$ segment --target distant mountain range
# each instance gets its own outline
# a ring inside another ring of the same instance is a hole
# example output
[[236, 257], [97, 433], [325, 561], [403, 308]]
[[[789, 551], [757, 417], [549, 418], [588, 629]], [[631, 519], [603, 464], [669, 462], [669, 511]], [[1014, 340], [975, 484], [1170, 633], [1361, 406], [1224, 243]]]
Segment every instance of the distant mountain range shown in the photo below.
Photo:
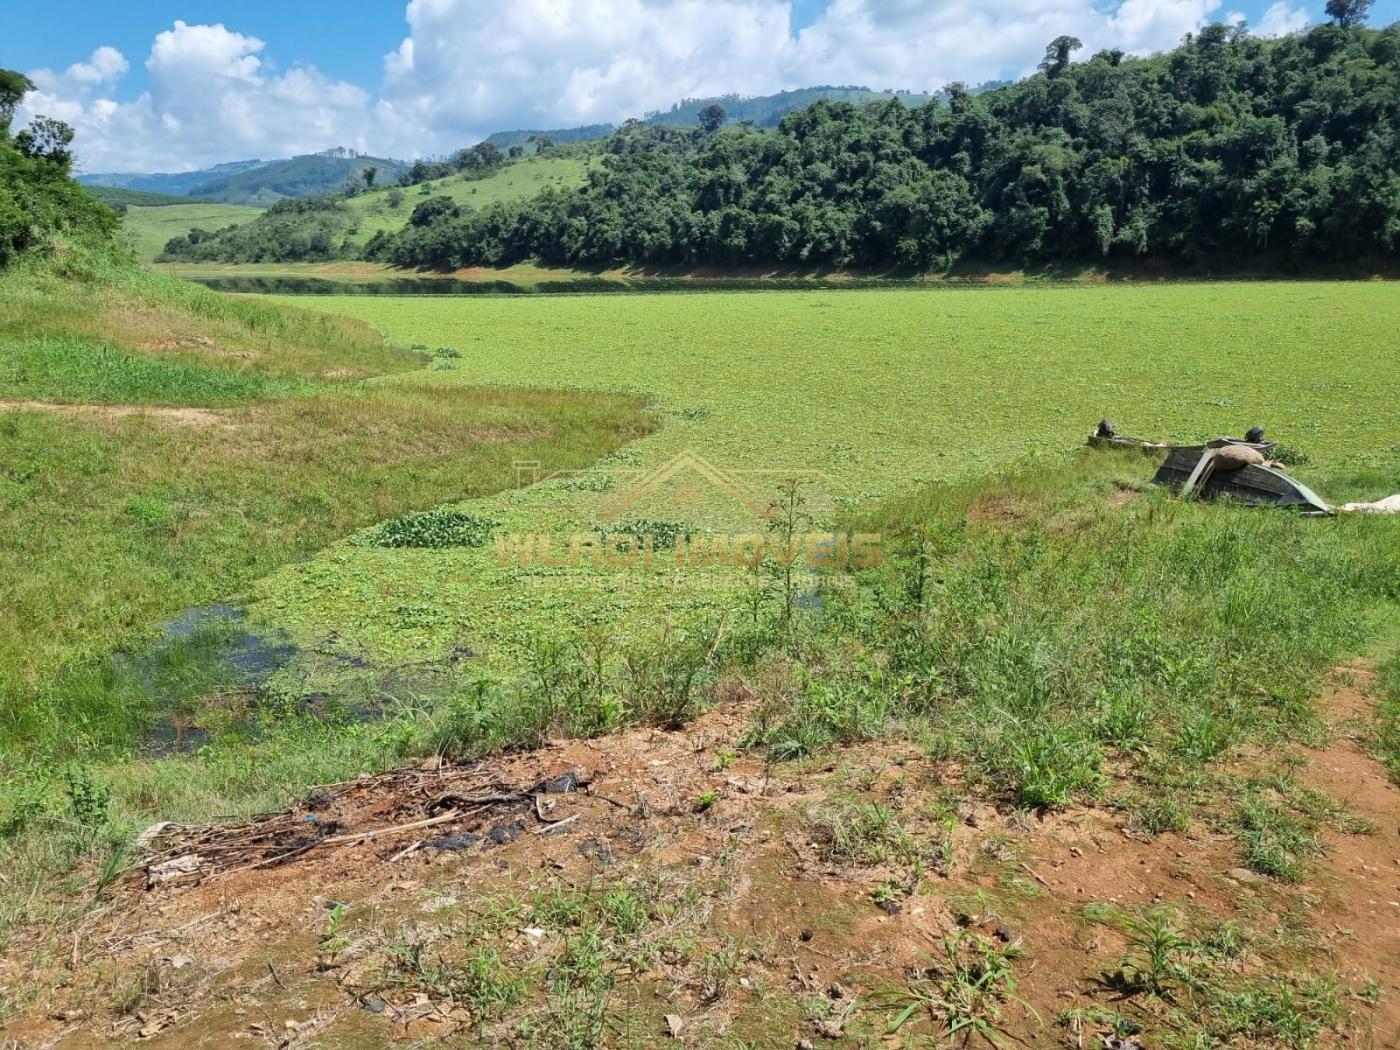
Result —
[[535, 137], [546, 138], [556, 144], [562, 144], [603, 138], [615, 130], [615, 125], [606, 123], [564, 129], [525, 129], [492, 133], [485, 141], [493, 144], [503, 151], [518, 144], [533, 153], [534, 145], [530, 140]]
[[[936, 95], [899, 91], [878, 91], [862, 87], [823, 85], [762, 96], [743, 96], [736, 94], [684, 100], [674, 104], [669, 109], [647, 112], [642, 119], [649, 124], [680, 127], [697, 125], [699, 112], [713, 103], [725, 108], [728, 124], [746, 120], [761, 128], [775, 128], [786, 114], [804, 108], [822, 99], [860, 104], [898, 98], [910, 107], [924, 104]], [[600, 138], [617, 129], [614, 124], [595, 124], [576, 128], [519, 130], [493, 133], [487, 140], [502, 149], [517, 145], [531, 148], [530, 137], [546, 137], [557, 144]], [[991, 89], [1003, 82], [989, 82], [970, 89], [975, 93]]]
[[699, 113], [709, 105], [718, 104], [724, 109], [729, 123], [747, 120], [761, 128], [776, 128], [786, 114], [805, 108], [820, 100], [840, 101], [855, 104], [884, 101], [897, 97], [908, 106], [924, 105], [933, 95], [899, 91], [877, 91], [862, 87], [826, 85], [781, 92], [773, 95], [751, 97], [734, 94], [723, 96], [683, 100], [667, 110], [647, 113], [644, 118], [647, 123], [670, 126], [692, 126], [698, 123]]
[[[269, 206], [284, 198], [320, 196], [341, 189], [348, 177], [371, 165], [380, 171], [376, 181], [381, 185], [394, 182], [409, 162], [366, 156], [343, 148], [281, 160], [250, 160], [231, 162], [194, 172], [141, 174], [128, 173], [79, 175], [79, 181], [87, 185], [201, 199], [225, 203]], [[877, 91], [862, 87], [825, 85], [760, 96], [731, 95], [683, 100], [666, 109], [646, 113], [642, 119], [651, 124], [682, 127], [697, 125], [699, 112], [713, 103], [724, 107], [729, 123], [747, 120], [762, 128], [775, 128], [785, 115], [823, 99], [861, 104], [898, 98], [908, 106], [922, 105], [935, 95], [898, 91]], [[499, 131], [485, 139], [503, 150], [519, 145], [533, 152], [532, 136], [561, 144], [603, 138], [617, 127], [603, 122], [569, 129]], [[1000, 82], [988, 82], [971, 89], [976, 93], [999, 86]]]
[[141, 174], [133, 173], [79, 175], [79, 181], [90, 186], [141, 191], [227, 203], [268, 206], [286, 198], [320, 196], [341, 188], [348, 177], [370, 167], [377, 169], [379, 183], [392, 183], [408, 166], [407, 162], [363, 155], [347, 149], [335, 149], [319, 153], [272, 161], [250, 160], [225, 163], [194, 172]]

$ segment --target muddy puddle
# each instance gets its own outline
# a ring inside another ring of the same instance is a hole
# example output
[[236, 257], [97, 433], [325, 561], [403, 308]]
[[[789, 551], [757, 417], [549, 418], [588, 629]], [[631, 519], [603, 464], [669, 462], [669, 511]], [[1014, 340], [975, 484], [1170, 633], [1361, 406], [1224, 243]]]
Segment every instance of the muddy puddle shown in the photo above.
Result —
[[194, 751], [230, 733], [253, 741], [288, 720], [309, 718], [336, 724], [375, 721], [407, 701], [417, 702], [446, 694], [456, 686], [460, 667], [474, 654], [460, 646], [442, 658], [389, 667], [377, 666], [332, 634], [314, 646], [297, 646], [282, 632], [251, 621], [244, 610], [232, 604], [216, 603], [187, 610], [160, 624], [155, 638], [140, 650], [115, 656], [111, 670], [115, 687], [149, 710], [140, 751], [154, 757]]

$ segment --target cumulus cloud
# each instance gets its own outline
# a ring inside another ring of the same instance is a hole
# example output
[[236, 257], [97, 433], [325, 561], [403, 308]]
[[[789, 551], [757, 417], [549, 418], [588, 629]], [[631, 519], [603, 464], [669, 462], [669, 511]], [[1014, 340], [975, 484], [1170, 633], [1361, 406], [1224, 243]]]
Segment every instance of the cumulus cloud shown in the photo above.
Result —
[[493, 130], [517, 127], [552, 127], [617, 120], [686, 97], [738, 92], [759, 93], [777, 89], [784, 80], [775, 63], [790, 38], [789, 5], [771, 0], [525, 0], [495, 6], [454, 0], [412, 0], [406, 10], [411, 33], [387, 60], [379, 116], [385, 126], [396, 126], [402, 135], [445, 145]]
[[[729, 93], [759, 94], [822, 83], [925, 90], [957, 80], [973, 83], [1032, 72], [1048, 41], [1066, 32], [1082, 39], [1088, 53], [1109, 46], [1140, 54], [1167, 48], [1220, 14], [1221, 0], [841, 0], [832, 0], [805, 28], [794, 28], [792, 0], [516, 0], [504, 5], [474, 0], [410, 0], [405, 8], [409, 34], [385, 58], [377, 96], [304, 65], [280, 73], [264, 60], [265, 42], [218, 25], [176, 24], [156, 37], [146, 62], [149, 88], [131, 101], [118, 101], [116, 89], [129, 64], [117, 50], [105, 46], [61, 73], [43, 70], [31, 74], [39, 88], [26, 105], [75, 124], [79, 156], [88, 170], [181, 169], [250, 156], [282, 156], [342, 145], [399, 157], [444, 153], [498, 130], [617, 121], [685, 98]], [[1281, 0], [1265, 11], [1257, 31], [1272, 36], [1305, 26], [1306, 12]]]
[[260, 56], [265, 42], [218, 25], [191, 25], [179, 21], [155, 37], [147, 62], [148, 89], [131, 101], [117, 101], [114, 91], [130, 64], [116, 48], [102, 47], [61, 73], [42, 69], [29, 73], [37, 89], [26, 98], [21, 117], [42, 113], [64, 119], [76, 128], [75, 148], [85, 170], [186, 170], [221, 161], [257, 156], [274, 157], [317, 150], [336, 144], [364, 147], [368, 139], [371, 95], [358, 86], [330, 79], [310, 67], [294, 67], [279, 75], [266, 69]]
[[95, 50], [87, 61], [74, 64], [67, 71], [65, 75], [72, 82], [82, 84], [103, 84], [115, 81], [128, 71], [130, 65], [120, 51], [108, 46], [102, 46]]
[[1263, 37], [1277, 37], [1300, 31], [1309, 24], [1309, 16], [1304, 8], [1291, 6], [1285, 2], [1278, 2], [1273, 4], [1265, 11], [1258, 24], [1252, 31], [1257, 35]]

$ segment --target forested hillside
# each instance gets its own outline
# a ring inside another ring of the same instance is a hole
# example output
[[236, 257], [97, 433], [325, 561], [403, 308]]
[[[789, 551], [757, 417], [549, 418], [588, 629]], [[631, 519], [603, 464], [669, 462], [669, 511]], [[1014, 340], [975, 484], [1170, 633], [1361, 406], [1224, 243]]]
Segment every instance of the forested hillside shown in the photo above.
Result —
[[382, 184], [391, 183], [409, 166], [401, 161], [365, 156], [342, 150], [333, 150], [269, 163], [260, 167], [223, 176], [197, 186], [190, 195], [223, 203], [268, 206], [289, 198], [305, 198], [336, 192], [349, 183], [362, 181], [367, 170], [375, 171], [373, 178]]
[[79, 181], [91, 187], [136, 190], [182, 196], [223, 203], [266, 207], [284, 199], [318, 196], [339, 191], [349, 184], [362, 183], [366, 169], [375, 171], [374, 178], [381, 184], [392, 183], [408, 166], [404, 161], [366, 156], [346, 149], [335, 149], [279, 160], [230, 162], [199, 171], [174, 174], [93, 174], [80, 176]]
[[775, 133], [745, 128], [679, 130], [630, 122], [607, 141], [608, 160], [579, 191], [548, 191], [529, 200], [443, 214], [377, 244], [380, 257], [404, 266], [502, 265], [533, 258], [552, 265], [661, 264], [775, 264], [941, 269], [963, 261], [1154, 261], [1195, 266], [1292, 265], [1391, 259], [1400, 245], [1400, 28], [1329, 25], [1277, 40], [1256, 39], [1239, 28], [1213, 24], [1167, 54], [1137, 60], [1106, 51], [1076, 63], [1079, 41], [1063, 36], [1050, 44], [1038, 75], [978, 95], [955, 87], [942, 99], [910, 109], [896, 99], [873, 107], [823, 101], [784, 118]]
[[719, 105], [725, 112], [727, 120], [735, 123], [747, 121], [761, 128], [775, 128], [787, 114], [807, 107], [819, 101], [846, 102], [859, 105], [873, 101], [886, 101], [897, 97], [906, 104], [924, 104], [932, 96], [907, 92], [883, 92], [857, 86], [835, 86], [825, 85], [780, 92], [774, 95], [746, 97], [735, 94], [723, 96], [683, 100], [666, 109], [645, 114], [644, 122], [648, 124], [681, 127], [695, 126], [700, 120], [700, 114], [711, 105]]
[[[644, 123], [672, 127], [691, 127], [699, 123], [701, 111], [718, 104], [724, 111], [727, 121], [734, 123], [747, 121], [761, 128], [773, 128], [789, 113], [806, 107], [820, 100], [839, 101], [861, 104], [899, 97], [907, 104], [923, 104], [932, 96], [903, 91], [875, 91], [865, 87], [823, 85], [786, 91], [764, 96], [745, 96], [737, 94], [685, 99], [675, 103], [667, 109], [647, 112], [642, 119]], [[615, 124], [594, 124], [580, 127], [546, 130], [521, 130], [496, 132], [484, 140], [503, 150], [519, 145], [529, 153], [541, 142], [557, 145], [605, 138], [617, 129]], [[986, 90], [997, 85], [990, 83], [972, 90]]]
[[[507, 161], [497, 152], [498, 161], [484, 168], [464, 170], [412, 185], [400, 185], [318, 198], [284, 200], [261, 213], [229, 205], [203, 205], [229, 217], [220, 222], [203, 219], [182, 229], [169, 229], [149, 257], [182, 262], [320, 262], [363, 257], [368, 243], [377, 244], [409, 223], [423, 224], [444, 213], [458, 214], [504, 201], [530, 198], [544, 189], [575, 190], [585, 183], [590, 161], [586, 155], [572, 156], [567, 149], [552, 146], [546, 155], [534, 155]], [[127, 228], [138, 238], [154, 225], [144, 214], [127, 212]], [[403, 174], [402, 179], [414, 178], [411, 171]]]
[[270, 162], [254, 159], [223, 163], [194, 171], [174, 173], [85, 173], [77, 175], [77, 180], [86, 186], [149, 192], [187, 197], [196, 196], [201, 186], [234, 174], [263, 167]]
[[0, 69], [0, 267], [6, 266], [22, 252], [47, 249], [58, 235], [107, 237], [116, 229], [117, 214], [71, 179], [73, 130], [61, 122], [40, 115], [27, 127], [12, 135], [11, 125], [18, 103], [34, 85], [19, 72]]

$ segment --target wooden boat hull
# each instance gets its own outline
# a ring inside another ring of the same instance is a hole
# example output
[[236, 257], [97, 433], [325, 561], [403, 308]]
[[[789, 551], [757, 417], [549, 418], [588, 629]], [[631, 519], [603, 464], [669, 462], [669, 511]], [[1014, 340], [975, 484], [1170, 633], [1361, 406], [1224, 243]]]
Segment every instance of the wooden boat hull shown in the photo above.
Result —
[[[1252, 464], [1231, 472], [1211, 471], [1194, 488], [1191, 495], [1207, 499], [1227, 499], [1249, 506], [1295, 507], [1330, 514], [1332, 509], [1306, 486], [1277, 469]], [[1153, 479], [1153, 483], [1167, 486], [1176, 491], [1182, 490], [1197, 471], [1206, 448], [1175, 448], [1170, 451]]]

